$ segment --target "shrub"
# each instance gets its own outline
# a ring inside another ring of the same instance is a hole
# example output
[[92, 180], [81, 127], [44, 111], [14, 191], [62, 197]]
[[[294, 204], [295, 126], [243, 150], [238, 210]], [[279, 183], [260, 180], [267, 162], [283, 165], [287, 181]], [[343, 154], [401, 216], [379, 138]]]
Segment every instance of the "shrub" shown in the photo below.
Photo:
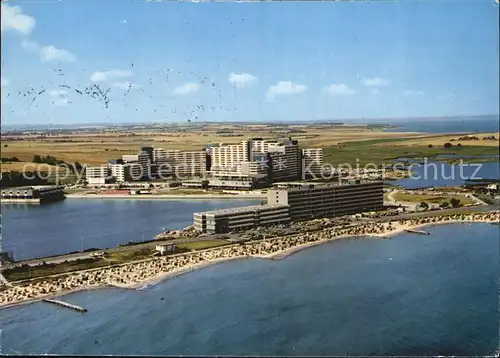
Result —
[[426, 210], [430, 207], [429, 206], [426, 202], [421, 202], [419, 205], [420, 207]]
[[453, 198], [450, 200], [450, 204], [453, 205], [451, 206], [455, 208], [460, 206], [460, 200], [455, 198]]

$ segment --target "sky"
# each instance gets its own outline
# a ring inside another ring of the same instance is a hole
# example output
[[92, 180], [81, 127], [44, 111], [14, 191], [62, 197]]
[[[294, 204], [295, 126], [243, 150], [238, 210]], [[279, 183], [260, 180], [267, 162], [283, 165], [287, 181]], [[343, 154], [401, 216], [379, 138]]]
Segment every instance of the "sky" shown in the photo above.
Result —
[[494, 0], [455, 1], [341, 2], [307, 2], [203, 3], [140, 1], [41, 1], [2, 1], [1, 36], [2, 124], [51, 124], [204, 121], [303, 121], [325, 119], [419, 117], [488, 114], [499, 114], [499, 9]]

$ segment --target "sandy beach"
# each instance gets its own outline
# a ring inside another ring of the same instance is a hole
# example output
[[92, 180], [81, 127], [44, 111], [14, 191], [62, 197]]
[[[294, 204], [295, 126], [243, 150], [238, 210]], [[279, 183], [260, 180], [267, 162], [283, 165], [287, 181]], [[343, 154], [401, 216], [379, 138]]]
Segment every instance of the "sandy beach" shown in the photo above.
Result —
[[431, 225], [451, 223], [500, 223], [500, 212], [480, 212], [472, 214], [455, 214], [443, 216], [425, 217], [379, 223], [357, 223], [349, 225], [328, 227], [318, 231], [223, 246], [210, 249], [154, 258], [112, 266], [73, 272], [31, 281], [27, 281], [16, 283], [0, 292], [0, 309], [23, 303], [31, 302], [44, 298], [54, 297], [77, 291], [100, 288], [105, 286], [141, 290], [167, 279], [176, 276], [211, 265], [237, 259], [247, 259], [251, 258], [266, 259], [281, 259], [298, 251], [334, 240], [357, 237], [372, 237], [376, 239], [388, 239], [407, 230], [420, 228]]

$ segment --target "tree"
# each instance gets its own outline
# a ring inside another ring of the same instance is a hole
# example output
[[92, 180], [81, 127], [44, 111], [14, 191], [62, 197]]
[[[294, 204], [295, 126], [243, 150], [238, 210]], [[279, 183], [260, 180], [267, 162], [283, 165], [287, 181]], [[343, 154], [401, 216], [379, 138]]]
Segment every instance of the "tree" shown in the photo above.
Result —
[[82, 168], [83, 168], [81, 164], [77, 161], [75, 162], [74, 163], [74, 167], [73, 165], [74, 170], [78, 173], [81, 173], [82, 172]]
[[428, 148], [433, 148], [433, 146], [434, 145], [430, 144], [429, 143]]
[[460, 206], [460, 200], [455, 198], [453, 198], [450, 201], [450, 205], [451, 203], [452, 207], [456, 208], [456, 207]]
[[457, 147], [462, 147], [461, 143], [459, 143], [458, 142]]
[[42, 163], [42, 160], [40, 155], [34, 155], [33, 160], [34, 163]]
[[443, 147], [445, 148], [449, 148], [452, 147], [452, 144], [448, 142], [446, 143], [445, 143]]
[[419, 205], [419, 207], [425, 210], [429, 209], [429, 205], [425, 202], [421, 202]]
[[450, 204], [448, 203], [450, 202], [444, 202], [440, 204], [440, 207], [444, 209], [444, 208], [448, 208]]

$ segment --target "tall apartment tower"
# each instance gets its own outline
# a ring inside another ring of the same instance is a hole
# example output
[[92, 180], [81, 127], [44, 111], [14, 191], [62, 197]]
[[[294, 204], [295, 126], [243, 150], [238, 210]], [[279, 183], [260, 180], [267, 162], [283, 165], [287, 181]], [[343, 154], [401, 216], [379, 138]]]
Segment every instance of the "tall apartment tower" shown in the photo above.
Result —
[[302, 149], [302, 179], [308, 179], [318, 177], [322, 174], [323, 158], [323, 148], [309, 148], [307, 149]]
[[211, 166], [211, 171], [236, 171], [238, 164], [242, 162], [246, 162], [250, 161], [252, 150], [251, 141], [243, 141], [238, 144], [223, 145], [222, 143], [218, 146], [212, 147], [210, 148]]
[[253, 138], [247, 141], [243, 141], [238, 144], [225, 145], [221, 144], [219, 146], [210, 148], [211, 166], [211, 170], [214, 172], [220, 171], [225, 172], [238, 172], [242, 169], [241, 163], [255, 163], [253, 164], [245, 164], [244, 167], [249, 165], [254, 167], [257, 163], [262, 166], [267, 168], [267, 174], [271, 182], [282, 180], [296, 180], [300, 178], [301, 168], [301, 154], [296, 140], [289, 139], [284, 141], [272, 140], [267, 140], [260, 138]]
[[172, 175], [178, 177], [203, 177], [207, 170], [207, 155], [206, 150], [192, 151], [170, 150], [165, 150], [161, 148], [155, 148], [153, 154], [154, 161], [158, 167], [158, 173], [162, 176]]

